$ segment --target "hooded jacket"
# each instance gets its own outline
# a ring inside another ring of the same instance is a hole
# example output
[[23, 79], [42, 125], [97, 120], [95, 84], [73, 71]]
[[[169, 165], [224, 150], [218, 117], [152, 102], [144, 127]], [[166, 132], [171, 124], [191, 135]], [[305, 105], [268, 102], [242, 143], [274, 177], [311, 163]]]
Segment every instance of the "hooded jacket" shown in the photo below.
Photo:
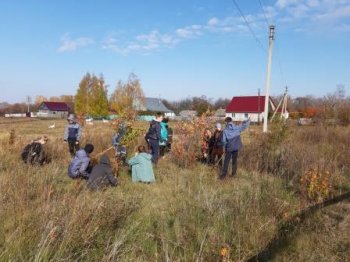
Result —
[[155, 176], [154, 178], [153, 168], [151, 160], [152, 156], [150, 154], [142, 152], [131, 158], [128, 162], [128, 163], [132, 168], [132, 182], [155, 182]]
[[227, 123], [227, 124], [224, 130], [223, 129], [222, 141], [226, 151], [229, 152], [238, 151], [242, 146], [241, 138], [240, 136], [241, 132], [247, 128], [250, 124], [250, 119], [248, 119], [241, 124], [237, 125], [232, 122]]
[[160, 122], [154, 119], [153, 119], [150, 124], [150, 126], [148, 132], [146, 136], [146, 139], [152, 139], [160, 141], [161, 139], [161, 127]]
[[90, 158], [84, 149], [81, 149], [77, 151], [75, 156], [73, 160], [71, 162], [68, 168], [68, 175], [72, 178], [76, 178], [81, 177], [88, 178], [89, 176], [88, 172], [87, 171], [90, 161]]
[[71, 123], [70, 123], [65, 127], [64, 136], [64, 140], [67, 141], [73, 141], [71, 140], [79, 141], [80, 139], [81, 133], [81, 129], [79, 124], [75, 122]]
[[87, 185], [88, 188], [93, 190], [97, 190], [105, 187], [109, 185], [116, 186], [117, 184], [117, 179], [113, 176], [113, 172], [111, 166], [109, 158], [105, 155], [101, 155], [100, 161], [98, 165], [94, 166], [88, 180]]

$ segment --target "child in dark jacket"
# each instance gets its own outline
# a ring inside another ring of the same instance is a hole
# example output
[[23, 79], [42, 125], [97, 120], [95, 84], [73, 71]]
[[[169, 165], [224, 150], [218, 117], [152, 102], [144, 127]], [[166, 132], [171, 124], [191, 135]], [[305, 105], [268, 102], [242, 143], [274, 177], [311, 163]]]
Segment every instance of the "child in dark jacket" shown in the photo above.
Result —
[[38, 139], [34, 140], [29, 144], [25, 146], [23, 150], [22, 149], [21, 157], [24, 162], [25, 163], [33, 165], [43, 165], [43, 164], [48, 162], [48, 157], [44, 149], [44, 145], [45, 145], [48, 139], [46, 136], [42, 136], [44, 137], [39, 137]]
[[100, 159], [100, 161], [98, 165], [94, 166], [90, 175], [87, 183], [87, 187], [92, 190], [97, 190], [102, 189], [110, 185], [112, 186], [116, 186], [117, 184], [117, 179], [114, 177], [112, 168], [110, 162], [110, 161], [107, 155], [103, 154]]
[[79, 144], [81, 133], [81, 128], [79, 124], [80, 123], [77, 123], [74, 115], [72, 114], [70, 114], [67, 120], [68, 122], [68, 124], [65, 128], [64, 135], [64, 141], [67, 142], [68, 142], [69, 150], [70, 153], [73, 158], [75, 154], [79, 149]]

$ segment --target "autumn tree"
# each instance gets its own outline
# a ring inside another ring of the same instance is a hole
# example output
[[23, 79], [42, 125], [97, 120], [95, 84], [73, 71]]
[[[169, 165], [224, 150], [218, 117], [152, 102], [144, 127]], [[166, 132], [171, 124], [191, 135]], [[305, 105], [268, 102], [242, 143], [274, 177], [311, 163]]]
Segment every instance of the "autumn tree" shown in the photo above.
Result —
[[89, 109], [88, 111], [89, 115], [94, 116], [107, 116], [108, 114], [108, 106], [107, 91], [107, 87], [105, 84], [102, 74], [99, 78], [93, 75], [89, 98]]
[[79, 89], [78, 87], [77, 93], [75, 97], [75, 111], [77, 115], [84, 116], [90, 115], [91, 116], [104, 116], [108, 115], [107, 87], [104, 81], [103, 76], [98, 77], [92, 74], [88, 73], [82, 78], [79, 84]]
[[131, 73], [126, 84], [121, 81], [118, 82], [115, 90], [112, 94], [110, 98], [110, 108], [116, 112], [119, 116], [129, 119], [135, 119], [138, 110], [144, 109], [145, 96], [139, 79], [135, 74]]
[[192, 109], [196, 111], [199, 116], [200, 116], [208, 111], [212, 111], [213, 109], [212, 105], [211, 104], [208, 100], [206, 96], [203, 96], [199, 97], [193, 97], [192, 102]]
[[36, 95], [35, 101], [34, 103], [37, 108], [42, 102], [47, 101], [47, 98], [45, 96], [39, 95], [37, 97]]

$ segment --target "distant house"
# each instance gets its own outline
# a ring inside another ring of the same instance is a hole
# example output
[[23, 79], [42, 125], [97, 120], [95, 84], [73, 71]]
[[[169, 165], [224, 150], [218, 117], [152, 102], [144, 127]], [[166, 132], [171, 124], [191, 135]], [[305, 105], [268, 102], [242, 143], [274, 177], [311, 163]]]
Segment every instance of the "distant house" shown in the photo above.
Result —
[[149, 113], [154, 115], [155, 113], [159, 112], [163, 113], [166, 117], [174, 117], [175, 115], [175, 113], [171, 110], [167, 108], [159, 98], [152, 98], [146, 97], [144, 101], [144, 105], [140, 105], [140, 103], [137, 107], [139, 111], [149, 112]]
[[67, 118], [70, 110], [70, 107], [64, 102], [51, 102], [43, 101], [38, 108], [37, 118], [38, 117], [58, 118]]
[[[265, 96], [242, 96], [240, 97], [233, 97], [231, 101], [226, 108], [226, 116], [231, 117], [235, 121], [242, 121], [250, 117], [251, 121], [254, 122], [262, 121], [263, 119], [265, 104]], [[276, 104], [270, 96], [269, 98], [269, 112], [274, 112], [276, 109]], [[284, 118], [288, 118], [288, 111], [283, 116]], [[280, 108], [277, 112], [281, 112]]]
[[215, 117], [225, 117], [226, 115], [226, 110], [223, 108], [219, 108], [219, 110], [218, 108], [214, 114]]
[[183, 110], [179, 112], [179, 116], [180, 115], [182, 119], [192, 119], [197, 116], [197, 112], [194, 110]]

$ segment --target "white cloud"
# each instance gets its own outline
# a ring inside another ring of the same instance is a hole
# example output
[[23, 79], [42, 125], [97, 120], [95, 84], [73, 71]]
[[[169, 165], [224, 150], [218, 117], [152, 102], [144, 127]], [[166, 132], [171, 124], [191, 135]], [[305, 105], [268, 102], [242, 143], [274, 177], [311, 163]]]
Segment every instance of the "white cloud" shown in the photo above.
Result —
[[350, 24], [350, 0], [281, 0], [277, 0], [274, 6], [268, 7], [275, 10], [274, 18], [277, 24], [287, 26], [299, 32], [311, 32], [329, 30], [337, 31], [338, 26], [342, 25], [343, 29], [348, 24]]
[[295, 3], [297, 1], [295, 0], [279, 0], [276, 2], [276, 6], [281, 9], [285, 8], [290, 5]]
[[318, 7], [320, 3], [319, 4], [319, 0], [308, 0], [307, 3], [308, 6], [312, 8]]
[[192, 26], [183, 27], [185, 28], [180, 28], [176, 30], [176, 36], [182, 38], [194, 38], [198, 36], [202, 35], [202, 26], [198, 25], [190, 25]]
[[209, 25], [207, 26], [215, 26], [219, 24], [219, 19], [215, 17], [214, 17], [210, 19], [207, 24]]
[[146, 53], [153, 50], [158, 49], [162, 47], [170, 47], [175, 45], [179, 41], [172, 36], [168, 34], [161, 34], [158, 30], [154, 30], [147, 34], [141, 34], [137, 36], [131, 41], [123, 41], [119, 39], [114, 36], [109, 36], [105, 38], [102, 42], [102, 48], [111, 50], [118, 53], [123, 55], [127, 55], [132, 52]]
[[70, 37], [68, 33], [67, 33], [61, 37], [61, 43], [58, 49], [56, 50], [59, 52], [71, 52], [76, 50], [82, 47], [84, 47], [94, 43], [93, 39], [87, 37], [83, 37], [72, 39]]
[[315, 16], [316, 20], [339, 20], [345, 18], [350, 18], [350, 3], [349, 5], [340, 7], [337, 8], [332, 10], [328, 10], [321, 14], [319, 14]]
[[[261, 10], [259, 13], [246, 13], [245, 17], [253, 31], [258, 35], [264, 30], [267, 31], [265, 17], [271, 22], [275, 22], [279, 30], [291, 29], [297, 32], [302, 32], [306, 33], [327, 28], [331, 28], [335, 31], [349, 31], [350, 5], [350, 0], [276, 0], [274, 5], [268, 5], [264, 6], [264, 14]], [[164, 48], [174, 47], [179, 43], [186, 40], [198, 38], [205, 34], [228, 34], [244, 32], [249, 32], [244, 20], [240, 15], [235, 16], [221, 17], [212, 17], [203, 24], [195, 24], [178, 28], [172, 32], [162, 33], [158, 30], [154, 30], [146, 34], [141, 34], [136, 36], [132, 39], [127, 40], [119, 37], [107, 37], [103, 42], [103, 48], [112, 50], [123, 55], [127, 55], [133, 52], [146, 53]]]

